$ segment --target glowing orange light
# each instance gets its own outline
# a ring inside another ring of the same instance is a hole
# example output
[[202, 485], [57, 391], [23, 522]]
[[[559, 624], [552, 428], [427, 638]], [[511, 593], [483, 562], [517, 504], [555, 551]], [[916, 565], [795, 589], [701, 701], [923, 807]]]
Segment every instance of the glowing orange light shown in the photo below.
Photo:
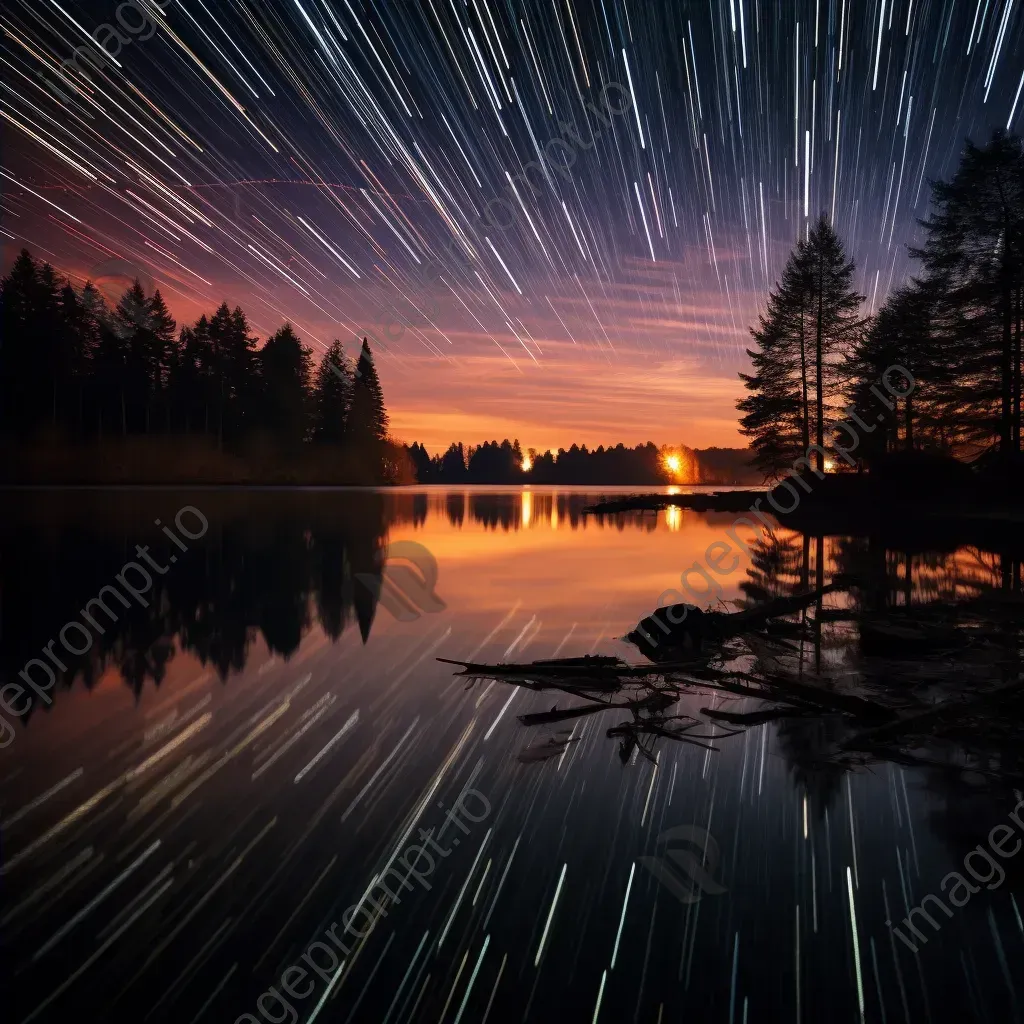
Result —
[[835, 468], [835, 464], [833, 460], [829, 459], [825, 459], [823, 465], [825, 472], [831, 472]]
[[527, 472], [531, 470], [533, 464], [531, 459], [528, 455], [524, 457], [521, 466], [522, 472]]
[[670, 454], [665, 457], [665, 466], [673, 473], [677, 473], [681, 471], [682, 467], [682, 461], [678, 454]]

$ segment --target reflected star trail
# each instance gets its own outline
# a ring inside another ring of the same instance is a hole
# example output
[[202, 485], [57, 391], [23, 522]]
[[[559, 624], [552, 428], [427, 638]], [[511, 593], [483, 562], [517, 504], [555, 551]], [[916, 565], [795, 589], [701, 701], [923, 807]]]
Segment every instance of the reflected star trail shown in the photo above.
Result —
[[[970, 697], [1008, 684], [992, 649], [980, 644], [926, 662], [870, 657], [842, 605], [829, 603], [821, 631], [779, 647], [735, 648], [653, 704], [659, 670], [619, 638], [735, 520], [733, 514], [676, 509], [677, 515], [584, 515], [593, 491], [422, 488], [356, 492], [202, 491], [211, 529], [165, 578], [163, 599], [118, 617], [79, 659], [57, 646], [69, 670], [0, 748], [0, 918], [8, 978], [5, 1022], [124, 1021], [141, 1024], [396, 1024], [593, 1024], [756, 1021], [970, 1024], [1014, 1019], [1021, 982], [1020, 745], [1005, 740], [1003, 707], [985, 717]], [[0, 666], [12, 681], [52, 627], [86, 601], [140, 539], [164, 565], [172, 546], [153, 523], [166, 491], [90, 492], [54, 504], [52, 493], [5, 505], [0, 527], [5, 601]], [[985, 546], [910, 553], [861, 537], [817, 541], [783, 526], [768, 538], [751, 531], [735, 573], [723, 577], [725, 607], [760, 594], [788, 594], [820, 564], [830, 580], [880, 561], [888, 591], [920, 609], [937, 598], [1008, 604], [999, 557]], [[399, 618], [358, 577], [374, 569], [385, 541], [390, 552], [419, 543], [438, 558], [441, 606]], [[877, 755], [847, 744], [866, 724], [808, 700], [813, 677], [823, 698], [865, 694], [911, 707], [924, 730], [875, 736]], [[541, 690], [525, 662], [588, 655], [628, 658], [643, 674], [609, 686], [606, 673], [551, 677]], [[726, 683], [726, 665], [788, 705], [799, 666], [820, 659], [822, 674], [800, 676], [801, 713], [764, 718], [759, 691]], [[979, 883], [945, 915], [905, 920], [930, 893], [947, 898], [951, 870]], [[950, 694], [969, 731], [938, 734], [927, 721]], [[1003, 879], [976, 860], [1011, 821]], [[462, 664], [490, 665], [516, 663], [524, 675], [462, 673]], [[950, 670], [970, 689], [950, 690]]]
[[99, 263], [117, 257], [151, 274], [181, 323], [227, 299], [244, 307], [262, 337], [289, 319], [318, 358], [333, 338], [374, 337], [397, 436], [431, 446], [509, 435], [538, 446], [676, 440], [698, 445], [737, 443], [733, 408], [750, 325], [795, 238], [821, 210], [832, 216], [857, 265], [857, 284], [871, 312], [911, 268], [906, 249], [928, 207], [928, 181], [951, 174], [964, 139], [1015, 126], [1021, 114], [1021, 8], [1011, 0], [912, 0], [676, 3], [491, 0], [225, 2], [137, 0], [137, 4], [11, 0], [2, 14], [3, 260], [25, 245], [81, 283]]

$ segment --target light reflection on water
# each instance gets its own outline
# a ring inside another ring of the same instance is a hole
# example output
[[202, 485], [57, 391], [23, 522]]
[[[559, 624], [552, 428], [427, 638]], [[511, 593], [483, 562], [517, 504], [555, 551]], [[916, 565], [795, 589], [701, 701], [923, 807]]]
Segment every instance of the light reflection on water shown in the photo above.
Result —
[[[401, 492], [155, 492], [31, 499], [2, 513], [3, 668], [10, 680], [145, 543], [167, 565], [154, 519], [191, 502], [208, 516], [212, 528], [161, 580], [161, 599], [122, 617], [75, 665], [76, 681], [34, 712], [0, 756], [0, 822], [5, 862], [4, 930], [16, 969], [12, 1021], [29, 1015], [129, 920], [132, 925], [35, 1019], [108, 1018], [190, 1021], [209, 999], [209, 1019], [236, 1020], [359, 897], [424, 805], [416, 826], [431, 828], [467, 784], [485, 794], [495, 811], [436, 870], [431, 889], [408, 894], [370, 933], [319, 1019], [384, 1020], [409, 969], [403, 1020], [451, 1020], [479, 960], [464, 1019], [514, 1020], [590, 1021], [601, 990], [601, 1020], [795, 1020], [798, 998], [803, 1020], [856, 1020], [864, 997], [867, 1020], [983, 1020], [1012, 1017], [1024, 936], [1010, 902], [1021, 868], [997, 891], [982, 890], [915, 955], [895, 945], [884, 921], [920, 901], [1005, 814], [1012, 794], [925, 770], [907, 771], [889, 763], [848, 774], [823, 761], [837, 725], [820, 717], [765, 725], [719, 741], [717, 753], [659, 739], [652, 763], [634, 755], [623, 765], [607, 730], [626, 716], [617, 710], [566, 723], [572, 742], [552, 728], [525, 730], [516, 716], [573, 703], [561, 693], [528, 693], [493, 680], [468, 687], [437, 656], [494, 662], [598, 654], [642, 660], [621, 638], [725, 533], [737, 516], [684, 510], [591, 518], [582, 508], [608, 489], [429, 489]], [[874, 582], [859, 599], [877, 609], [970, 597], [1006, 585], [1006, 560], [978, 549], [906, 554], [860, 538], [809, 538], [780, 528], [761, 540], [740, 531], [750, 551], [705, 600], [726, 609], [801, 590], [842, 570]], [[680, 824], [708, 830], [720, 850], [715, 876], [728, 891], [683, 906], [637, 859], [659, 853], [659, 834]], [[381, 576], [389, 543], [423, 544], [437, 561], [443, 610], [397, 619], [359, 578]], [[856, 658], [856, 638], [837, 596], [800, 656], [807, 671], [840, 675]], [[297, 1020], [306, 1021], [326, 987], [317, 979], [316, 995], [291, 1001]], [[678, 705], [693, 715], [721, 697], [692, 695]], [[539, 748], [559, 755], [525, 764], [519, 755]], [[128, 877], [124, 870], [157, 840], [160, 846]], [[173, 882], [137, 919], [132, 916], [170, 878]]]

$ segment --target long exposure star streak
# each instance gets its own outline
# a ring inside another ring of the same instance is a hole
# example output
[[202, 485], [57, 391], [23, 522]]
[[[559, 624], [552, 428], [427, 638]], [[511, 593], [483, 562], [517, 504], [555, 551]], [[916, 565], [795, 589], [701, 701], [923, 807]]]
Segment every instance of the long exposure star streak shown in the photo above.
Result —
[[928, 181], [950, 175], [966, 137], [980, 141], [1021, 119], [1023, 6], [1013, 0], [802, 0], [773, 4], [760, 0], [426, 0], [422, 3], [343, 0], [137, 0], [133, 3], [9, 0], [0, 15], [3, 261], [27, 246], [80, 284], [105, 260], [122, 259], [153, 279], [182, 323], [227, 301], [244, 306], [261, 338], [289, 320], [317, 358], [336, 336], [347, 345], [363, 335], [374, 341], [396, 435], [437, 450], [452, 440], [515, 436], [539, 446], [677, 440], [701, 445], [737, 443], [734, 408], [751, 325], [793, 242], [822, 211], [832, 218], [853, 259], [869, 313], [906, 277], [929, 197]]

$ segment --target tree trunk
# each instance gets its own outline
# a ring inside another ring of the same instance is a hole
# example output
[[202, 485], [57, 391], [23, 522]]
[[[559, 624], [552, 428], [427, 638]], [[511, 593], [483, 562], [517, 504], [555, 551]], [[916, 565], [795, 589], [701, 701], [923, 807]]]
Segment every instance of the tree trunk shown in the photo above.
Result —
[[800, 326], [800, 352], [802, 399], [802, 439], [804, 454], [809, 450], [810, 442], [808, 391], [805, 331], [805, 323], [803, 313], [801, 309]]
[[822, 259], [819, 253], [818, 262], [819, 272], [818, 276], [815, 355], [816, 363], [816, 444], [819, 450], [815, 453], [818, 471], [824, 473], [823, 456], [823, 335], [823, 296]]
[[1012, 360], [1012, 342], [1013, 310], [1012, 291], [1007, 285], [1003, 292], [1001, 364], [1001, 404], [1000, 427], [1000, 452], [1005, 456], [1010, 452], [1012, 444], [1012, 376], [1011, 372]]
[[822, 641], [822, 600], [821, 591], [824, 585], [824, 564], [825, 560], [824, 535], [816, 537], [815, 567], [816, 571], [816, 587], [818, 594], [815, 606], [814, 635], [815, 673], [820, 675], [821, 669]]
[[914, 447], [913, 424], [913, 414], [912, 399], [909, 394], [904, 400], [905, 441], [905, 446], [908, 451], [912, 451]]
[[1018, 287], [1016, 294], [1015, 336], [1012, 357], [1013, 422], [1011, 447], [1015, 454], [1020, 451], [1021, 433], [1021, 357], [1022, 335], [1022, 290]]

